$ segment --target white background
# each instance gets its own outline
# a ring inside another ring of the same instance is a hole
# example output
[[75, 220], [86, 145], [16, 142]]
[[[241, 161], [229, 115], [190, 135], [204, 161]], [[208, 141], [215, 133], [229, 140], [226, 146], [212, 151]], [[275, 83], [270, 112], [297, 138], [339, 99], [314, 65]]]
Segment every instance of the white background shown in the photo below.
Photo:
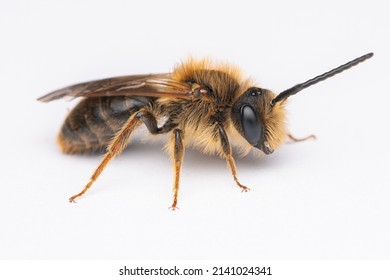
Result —
[[[223, 1], [23, 1], [0, 1], [1, 144], [0, 211], [0, 258], [9, 259], [388, 259], [390, 254], [389, 128], [389, 21], [386, 1]], [[259, 159], [252, 157], [236, 160], [240, 181], [252, 188], [250, 192], [242, 193], [236, 188], [224, 161], [218, 158], [205, 156], [196, 151], [187, 149], [183, 166], [178, 212], [169, 211], [173, 174], [168, 156], [161, 151], [162, 142], [143, 144], [136, 140], [122, 155], [111, 163], [90, 191], [75, 204], [68, 203], [68, 197], [80, 191], [101, 159], [96, 155], [73, 156], [61, 155], [54, 140], [66, 113], [77, 103], [61, 101], [45, 104], [37, 102], [36, 98], [52, 90], [74, 83], [111, 76], [170, 71], [173, 65], [191, 54], [197, 57], [207, 56], [239, 65], [261, 85], [277, 92], [328, 70], [370, 51], [376, 52], [374, 58], [342, 74], [292, 97], [289, 103], [289, 130], [298, 136], [314, 133], [319, 139], [296, 144], [287, 144], [273, 154]]]

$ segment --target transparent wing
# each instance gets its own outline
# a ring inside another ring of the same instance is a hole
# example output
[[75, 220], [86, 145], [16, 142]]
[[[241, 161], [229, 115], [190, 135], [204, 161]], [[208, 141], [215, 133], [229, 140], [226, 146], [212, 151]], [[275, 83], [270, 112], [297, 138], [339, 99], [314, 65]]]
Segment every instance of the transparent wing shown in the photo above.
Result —
[[71, 99], [79, 97], [90, 97], [113, 96], [135, 96], [158, 97], [165, 97], [189, 99], [193, 96], [191, 85], [186, 83], [179, 82], [173, 79], [170, 73], [163, 74], [134, 75], [117, 77], [91, 81], [77, 84], [57, 90], [38, 98], [39, 101], [48, 102], [62, 98]]

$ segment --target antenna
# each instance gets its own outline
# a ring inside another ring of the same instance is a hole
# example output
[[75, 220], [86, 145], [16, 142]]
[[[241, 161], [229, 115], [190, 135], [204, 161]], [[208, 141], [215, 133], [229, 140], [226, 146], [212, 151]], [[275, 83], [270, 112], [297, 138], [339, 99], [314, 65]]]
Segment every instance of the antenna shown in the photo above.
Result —
[[371, 51], [371, 53], [366, 54], [336, 68], [300, 84], [298, 84], [284, 91], [279, 94], [271, 101], [271, 105], [272, 107], [277, 103], [282, 101], [306, 88], [311, 86], [317, 83], [327, 79], [348, 69], [372, 57], [374, 55]]

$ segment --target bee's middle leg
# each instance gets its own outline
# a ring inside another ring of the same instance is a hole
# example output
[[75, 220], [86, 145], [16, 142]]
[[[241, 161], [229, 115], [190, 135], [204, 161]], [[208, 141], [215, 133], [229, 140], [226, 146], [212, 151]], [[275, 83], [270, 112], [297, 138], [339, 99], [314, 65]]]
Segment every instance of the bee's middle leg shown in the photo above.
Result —
[[170, 131], [174, 128], [170, 142], [171, 148], [171, 156], [174, 163], [174, 174], [173, 197], [173, 201], [170, 209], [174, 210], [178, 209], [177, 205], [178, 199], [179, 186], [181, 167], [184, 156], [183, 131], [179, 129], [174, 129], [177, 125], [168, 119], [163, 126], [159, 127], [158, 128], [156, 119], [152, 113], [145, 110], [140, 113], [140, 117], [151, 134], [159, 134], [166, 133]]
[[251, 189], [243, 185], [238, 181], [235, 162], [232, 153], [231, 145], [230, 144], [227, 136], [225, 130], [221, 124], [218, 124], [218, 129], [221, 142], [222, 150], [225, 158], [230, 169], [235, 182], [237, 186], [241, 188], [243, 192], [246, 192]]
[[171, 145], [173, 145], [173, 153], [172, 158], [174, 162], [174, 180], [173, 193], [174, 191], [173, 198], [173, 202], [170, 208], [170, 209], [174, 210], [177, 209], [178, 194], [179, 188], [180, 175], [182, 162], [184, 157], [184, 153], [183, 134], [181, 130], [176, 128], [173, 132], [171, 140]]
[[156, 118], [153, 113], [147, 110], [142, 110], [144, 111], [139, 112], [138, 116], [143, 122], [151, 134], [163, 134], [168, 132], [175, 128], [177, 125], [169, 119], [160, 127], [158, 127]]

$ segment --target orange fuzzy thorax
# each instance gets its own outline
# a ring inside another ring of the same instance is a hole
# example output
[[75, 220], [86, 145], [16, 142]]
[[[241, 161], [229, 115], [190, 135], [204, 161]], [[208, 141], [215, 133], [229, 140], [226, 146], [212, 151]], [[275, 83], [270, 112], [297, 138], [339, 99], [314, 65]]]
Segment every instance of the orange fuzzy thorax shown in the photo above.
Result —
[[[201, 80], [207, 78], [214, 82], [213, 87], [220, 92], [228, 92], [231, 87], [237, 84], [237, 88], [234, 92], [233, 101], [240, 97], [249, 87], [255, 86], [255, 83], [250, 79], [244, 79], [240, 68], [234, 65], [223, 63], [215, 63], [207, 59], [198, 60], [191, 58], [186, 61], [175, 66], [172, 77], [179, 82], [197, 80]], [[216, 140], [215, 131], [209, 124], [203, 121], [204, 115], [197, 115], [197, 117], [186, 120], [185, 135], [185, 142], [186, 146], [191, 146], [207, 154], [221, 154], [220, 143]], [[272, 149], [276, 149], [283, 144], [287, 136], [285, 120], [286, 116], [284, 103], [280, 103], [273, 107], [269, 106], [264, 108], [261, 116], [266, 133], [266, 140]], [[225, 124], [225, 128], [232, 146], [236, 147], [241, 155], [246, 155], [252, 150], [256, 153], [263, 154], [258, 150], [253, 148], [235, 128], [231, 120], [229, 118]], [[213, 78], [207, 76], [203, 70], [211, 70], [225, 73], [226, 75], [220, 75], [218, 81], [214, 81]], [[266, 98], [270, 101], [276, 96], [270, 91]]]

